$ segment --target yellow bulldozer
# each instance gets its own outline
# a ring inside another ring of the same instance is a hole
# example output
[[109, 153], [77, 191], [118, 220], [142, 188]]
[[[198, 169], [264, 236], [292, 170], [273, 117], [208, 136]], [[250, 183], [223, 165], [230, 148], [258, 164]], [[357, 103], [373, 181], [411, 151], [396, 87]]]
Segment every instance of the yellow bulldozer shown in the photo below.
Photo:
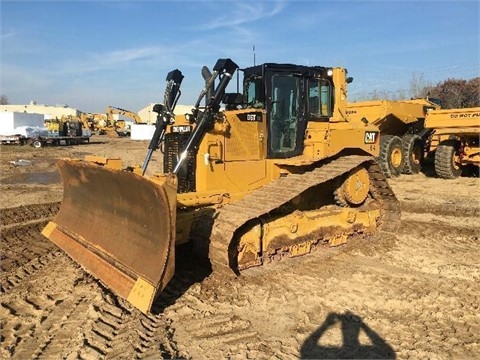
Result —
[[[191, 115], [173, 116], [183, 75], [178, 69], [168, 73], [164, 103], [155, 105], [154, 111], [158, 113], [155, 133], [142, 166], [126, 167], [117, 159], [91, 157], [84, 160], [62, 159], [57, 162], [64, 185], [64, 197], [59, 213], [41, 232], [117, 294], [145, 313], [149, 311], [155, 298], [169, 282], [175, 270], [175, 245], [188, 242], [210, 261], [213, 272], [235, 274], [268, 261], [307, 254], [317, 247], [342, 245], [352, 236], [364, 236], [383, 231], [396, 231], [399, 220], [399, 204], [375, 158], [379, 150], [379, 129], [374, 125], [349, 120], [346, 115], [347, 85], [351, 80], [344, 68], [267, 63], [241, 69], [230, 59], [218, 59], [211, 73], [205, 66], [202, 72], [206, 81]], [[161, 146], [163, 153], [163, 173], [145, 176], [152, 153]], [[226, 93], [226, 87], [237, 70], [243, 72], [243, 93]]]

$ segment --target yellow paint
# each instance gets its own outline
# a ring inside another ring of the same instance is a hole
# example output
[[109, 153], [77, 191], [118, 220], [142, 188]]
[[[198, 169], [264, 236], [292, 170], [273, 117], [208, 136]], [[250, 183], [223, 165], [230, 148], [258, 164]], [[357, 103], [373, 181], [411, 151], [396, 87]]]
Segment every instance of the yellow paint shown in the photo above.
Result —
[[57, 224], [55, 222], [51, 221], [45, 226], [46, 227], [42, 230], [41, 234], [47, 238], [50, 238], [50, 236], [55, 229], [57, 228]]
[[139, 277], [135, 283], [127, 298], [127, 301], [144, 313], [147, 313], [151, 306], [153, 301], [156, 290], [154, 286], [153, 286], [145, 280], [143, 278]]

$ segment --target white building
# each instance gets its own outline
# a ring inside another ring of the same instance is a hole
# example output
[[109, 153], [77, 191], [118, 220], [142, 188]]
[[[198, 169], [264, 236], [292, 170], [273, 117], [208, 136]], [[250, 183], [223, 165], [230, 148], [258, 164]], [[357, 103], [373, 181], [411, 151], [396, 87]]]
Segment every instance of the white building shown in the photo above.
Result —
[[56, 118], [60, 118], [63, 116], [80, 116], [81, 112], [80, 110], [73, 108], [67, 106], [69, 105], [53, 105], [37, 104], [34, 100], [27, 105], [0, 105], [0, 112], [32, 113], [35, 114], [43, 114], [45, 119]]
[[[149, 124], [155, 124], [156, 122], [157, 117], [157, 113], [153, 112], [153, 107], [156, 103], [151, 103], [144, 108], [138, 111], [138, 115], [142, 120], [142, 122]], [[176, 116], [177, 115], [191, 114], [192, 108], [193, 110], [193, 105], [176, 105], [174, 112]]]

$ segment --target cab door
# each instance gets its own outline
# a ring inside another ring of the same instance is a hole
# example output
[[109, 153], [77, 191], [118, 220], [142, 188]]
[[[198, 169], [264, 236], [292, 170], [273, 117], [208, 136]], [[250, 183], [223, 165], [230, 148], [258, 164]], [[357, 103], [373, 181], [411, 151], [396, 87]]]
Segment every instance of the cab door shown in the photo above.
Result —
[[299, 155], [303, 152], [303, 139], [306, 123], [303, 113], [302, 79], [300, 76], [286, 72], [269, 73], [266, 78], [267, 84], [267, 102], [268, 148], [267, 152], [268, 158], [287, 158]]

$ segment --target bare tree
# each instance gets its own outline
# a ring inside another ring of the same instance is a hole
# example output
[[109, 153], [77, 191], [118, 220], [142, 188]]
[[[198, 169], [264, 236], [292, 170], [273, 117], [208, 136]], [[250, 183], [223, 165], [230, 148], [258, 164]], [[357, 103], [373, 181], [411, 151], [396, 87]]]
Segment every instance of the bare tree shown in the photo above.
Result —
[[439, 82], [435, 85], [426, 81], [423, 74], [414, 72], [410, 81], [410, 89], [392, 90], [387, 91], [374, 89], [368, 92], [365, 91], [355, 96], [355, 101], [382, 100], [403, 100], [409, 98], [435, 98], [440, 100], [443, 108], [448, 109], [455, 108], [476, 107], [480, 107], [480, 76], [470, 80], [456, 79], [449, 79]]
[[424, 77], [423, 73], [413, 72], [412, 75], [410, 82], [410, 94], [411, 98], [425, 98], [428, 96], [428, 92], [431, 87], [431, 84], [427, 83], [427, 82]]
[[9, 104], [9, 100], [7, 96], [3, 94], [0, 97], [0, 105], [7, 105]]
[[442, 102], [442, 107], [447, 109], [456, 108], [475, 107], [480, 106], [480, 77], [469, 80], [457, 79], [448, 79], [442, 82], [440, 82], [435, 86], [427, 89], [431, 97], [437, 98]]

